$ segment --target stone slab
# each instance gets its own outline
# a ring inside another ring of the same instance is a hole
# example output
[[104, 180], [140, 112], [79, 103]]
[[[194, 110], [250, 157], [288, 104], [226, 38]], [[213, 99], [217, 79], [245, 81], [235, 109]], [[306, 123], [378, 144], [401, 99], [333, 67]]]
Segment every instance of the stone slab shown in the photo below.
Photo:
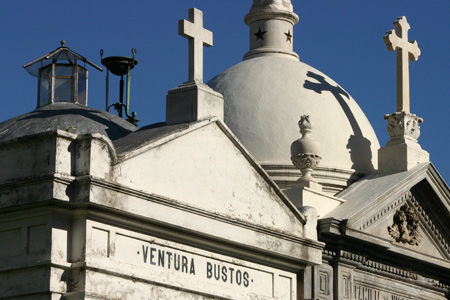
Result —
[[295, 187], [283, 190], [283, 191], [289, 198], [299, 210], [302, 206], [313, 207], [317, 210], [317, 217], [320, 218], [322, 217], [344, 202], [345, 200], [337, 198], [308, 187], [300, 186]]

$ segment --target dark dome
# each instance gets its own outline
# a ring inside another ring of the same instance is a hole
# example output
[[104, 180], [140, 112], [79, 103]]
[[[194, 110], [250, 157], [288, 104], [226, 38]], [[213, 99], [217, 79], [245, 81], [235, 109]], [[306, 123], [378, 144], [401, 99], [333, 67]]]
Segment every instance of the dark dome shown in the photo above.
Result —
[[67, 102], [59, 102], [40, 107], [32, 112], [15, 117], [0, 124], [0, 141], [3, 141], [30, 135], [45, 132], [59, 130], [68, 130], [70, 127], [70, 132], [78, 134], [99, 133], [107, 136], [112, 140], [120, 138], [137, 129], [138, 128], [127, 121], [117, 116], [107, 112]]

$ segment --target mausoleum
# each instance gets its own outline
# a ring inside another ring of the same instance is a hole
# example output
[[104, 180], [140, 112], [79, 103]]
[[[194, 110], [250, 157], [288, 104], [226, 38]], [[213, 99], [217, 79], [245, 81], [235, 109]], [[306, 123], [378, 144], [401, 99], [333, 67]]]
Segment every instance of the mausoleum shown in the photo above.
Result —
[[[397, 53], [397, 89], [397, 111], [384, 115], [390, 140], [381, 147], [371, 124], [358, 104], [345, 89], [322, 72], [304, 63], [293, 49], [295, 26], [299, 19], [290, 0], [254, 0], [244, 20], [249, 27], [250, 48], [243, 60], [205, 83], [203, 76], [203, 46], [213, 46], [213, 33], [203, 26], [203, 12], [196, 8], [190, 9], [188, 19], [179, 21], [179, 34], [189, 40], [189, 75], [187, 81], [168, 91], [166, 101], [166, 122], [137, 127], [135, 115], [128, 115], [129, 100], [110, 105], [120, 111], [119, 115], [88, 107], [88, 72], [103, 69], [62, 43], [60, 47], [24, 66], [38, 81], [37, 109], [0, 123], [0, 163], [5, 171], [0, 173], [0, 299], [164, 299], [439, 300], [450, 299], [450, 190], [418, 142], [422, 119], [409, 109], [409, 64], [420, 57], [419, 43], [408, 41], [409, 24], [405, 16], [398, 18], [383, 38], [388, 50]], [[101, 58], [109, 73], [113, 65], [120, 69], [121, 85], [137, 62], [134, 57]], [[127, 119], [122, 118], [122, 110], [126, 111]]]

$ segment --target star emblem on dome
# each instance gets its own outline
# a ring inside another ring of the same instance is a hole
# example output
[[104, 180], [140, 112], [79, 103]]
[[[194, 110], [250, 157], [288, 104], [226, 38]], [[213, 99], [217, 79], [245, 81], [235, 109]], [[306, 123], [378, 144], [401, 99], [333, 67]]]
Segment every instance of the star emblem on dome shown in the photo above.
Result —
[[290, 29], [287, 33], [283, 33], [286, 35], [286, 42], [288, 42], [288, 41], [292, 43], [292, 37], [293, 37], [290, 31]]
[[258, 39], [264, 40], [264, 34], [268, 31], [262, 31], [260, 27], [259, 26], [258, 32], [254, 34], [257, 38], [256, 40], [260, 40]]

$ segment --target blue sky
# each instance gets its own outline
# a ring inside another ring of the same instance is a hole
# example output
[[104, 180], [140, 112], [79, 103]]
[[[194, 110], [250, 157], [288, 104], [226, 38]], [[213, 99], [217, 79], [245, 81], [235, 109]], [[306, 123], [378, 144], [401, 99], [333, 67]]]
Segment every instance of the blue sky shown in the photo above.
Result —
[[[37, 80], [22, 69], [23, 65], [59, 47], [62, 39], [66, 40], [66, 45], [100, 66], [100, 49], [104, 49], [105, 57], [114, 55], [131, 56], [131, 49], [136, 47], [138, 64], [132, 73], [131, 110], [137, 112], [141, 127], [165, 119], [165, 97], [168, 91], [187, 80], [187, 40], [178, 35], [178, 19], [188, 19], [188, 8], [195, 7], [204, 11], [204, 27], [214, 32], [214, 47], [205, 49], [204, 76], [206, 81], [242, 60], [243, 55], [248, 51], [248, 28], [242, 20], [251, 5], [251, 0], [188, 0], [106, 1], [92, 0], [70, 1], [24, 0], [0, 1], [1, 55], [3, 59], [0, 85], [3, 107], [0, 113], [0, 122], [30, 111], [36, 108]], [[382, 38], [387, 30], [393, 29], [393, 22], [398, 16], [405, 15], [411, 26], [408, 38], [417, 40], [422, 53], [418, 61], [411, 64], [411, 111], [424, 119], [419, 140], [422, 148], [430, 152], [431, 158], [446, 182], [450, 182], [450, 123], [448, 115], [450, 111], [450, 41], [450, 1], [388, 0], [347, 0], [343, 1], [329, 0], [302, 1], [293, 0], [294, 9], [301, 19], [294, 29], [294, 48], [302, 61], [322, 71], [341, 85], [359, 103], [375, 130], [382, 146], [386, 143], [388, 136], [383, 115], [396, 110], [395, 54], [387, 51]], [[105, 107], [105, 73], [89, 68], [89, 106], [100, 109]], [[109, 94], [115, 97], [119, 93], [113, 85]]]

